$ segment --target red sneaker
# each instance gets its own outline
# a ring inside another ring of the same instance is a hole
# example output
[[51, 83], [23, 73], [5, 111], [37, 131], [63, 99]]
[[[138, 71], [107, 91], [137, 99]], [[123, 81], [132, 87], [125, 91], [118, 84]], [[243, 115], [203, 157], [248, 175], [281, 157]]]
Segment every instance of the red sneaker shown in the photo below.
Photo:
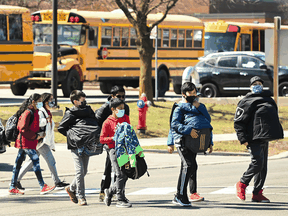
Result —
[[41, 195], [43, 195], [52, 191], [55, 189], [55, 186], [49, 186], [46, 184], [44, 184], [44, 186], [41, 191], [40, 194]]
[[22, 192], [16, 188], [12, 188], [14, 189], [10, 189], [9, 192], [10, 195], [24, 195], [24, 192]]
[[190, 195], [190, 199], [192, 202], [203, 201], [204, 201], [204, 197], [201, 197], [198, 193], [194, 193]]
[[237, 182], [236, 187], [236, 192], [237, 198], [241, 199], [239, 200], [245, 201], [246, 197], [245, 196], [245, 192], [247, 185], [246, 186], [243, 182], [242, 184], [239, 180], [239, 182]]
[[252, 197], [252, 202], [259, 202], [266, 203], [270, 203], [270, 200], [266, 198], [263, 194], [263, 189], [259, 191], [258, 194], [258, 195], [253, 194]]

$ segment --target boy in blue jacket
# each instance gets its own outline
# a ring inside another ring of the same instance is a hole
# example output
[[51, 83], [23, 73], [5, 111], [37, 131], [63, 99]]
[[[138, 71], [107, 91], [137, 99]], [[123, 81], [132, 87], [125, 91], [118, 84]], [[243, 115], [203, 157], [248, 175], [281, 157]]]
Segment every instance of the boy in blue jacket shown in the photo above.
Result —
[[[181, 144], [181, 138], [185, 135], [191, 135], [192, 138], [198, 138], [197, 129], [210, 128], [212, 129], [211, 123], [211, 118], [204, 104], [198, 102], [198, 97], [196, 87], [193, 83], [187, 82], [182, 85], [181, 90], [183, 98], [184, 100], [177, 104], [175, 109], [173, 112], [171, 122], [171, 128], [169, 132], [167, 146], [168, 144], [168, 152], [173, 154], [174, 148], [174, 142], [181, 159], [181, 168], [177, 186], [177, 192], [172, 202], [179, 205], [184, 206], [191, 206], [190, 202], [187, 195], [187, 185], [189, 181], [191, 197], [190, 197], [191, 201], [202, 201], [205, 199], [199, 196], [197, 192], [197, 168], [198, 168], [196, 160], [197, 153], [193, 153], [190, 149], [186, 148], [182, 142]], [[213, 150], [212, 133], [211, 131], [211, 143], [209, 147], [209, 153], [212, 153]]]

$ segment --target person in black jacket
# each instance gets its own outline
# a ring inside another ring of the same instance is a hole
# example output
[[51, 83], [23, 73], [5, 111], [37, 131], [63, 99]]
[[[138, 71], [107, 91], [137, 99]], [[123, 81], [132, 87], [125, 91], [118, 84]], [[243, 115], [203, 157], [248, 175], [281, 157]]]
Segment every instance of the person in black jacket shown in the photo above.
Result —
[[250, 84], [251, 93], [248, 93], [244, 98], [239, 101], [234, 118], [234, 127], [236, 131], [238, 139], [242, 145], [245, 145], [249, 150], [251, 158], [251, 162], [248, 168], [236, 185], [236, 189], [237, 197], [244, 202], [246, 198], [245, 190], [254, 176], [254, 187], [252, 197], [252, 202], [271, 202], [263, 194], [263, 188], [267, 173], [267, 169], [268, 149], [269, 141], [283, 138], [283, 129], [280, 123], [278, 113], [278, 109], [275, 101], [271, 98], [272, 94], [270, 91], [263, 91], [263, 84], [264, 82], [259, 76], [251, 77]]
[[[95, 111], [95, 115], [99, 125], [102, 129], [102, 124], [112, 113], [110, 106], [110, 103], [111, 99], [115, 98], [119, 98], [120, 99], [125, 100], [125, 89], [121, 86], [117, 86], [117, 85], [112, 87], [111, 91], [111, 95], [107, 98], [107, 102], [104, 103], [100, 108]], [[103, 203], [105, 196], [104, 190], [109, 188], [111, 183], [111, 163], [110, 158], [108, 152], [107, 154], [104, 172], [102, 178], [100, 186], [100, 192], [99, 201]], [[129, 107], [125, 102], [124, 108], [125, 110], [125, 114], [129, 116], [130, 112]], [[115, 173], [114, 175], [113, 182], [115, 179]]]
[[[59, 125], [58, 130], [60, 133], [67, 137], [67, 146], [71, 151], [76, 173], [75, 177], [71, 184], [65, 188], [72, 202], [77, 203], [81, 206], [83, 205], [87, 205], [85, 194], [84, 178], [87, 172], [88, 167], [89, 157], [83, 152], [85, 147], [86, 146], [99, 140], [100, 131], [100, 127], [99, 127], [93, 111], [90, 106], [87, 105], [86, 100], [86, 96], [84, 92], [77, 90], [73, 90], [70, 95], [70, 99], [73, 105], [74, 105], [71, 109], [67, 108], [63, 118]], [[76, 189], [78, 193], [79, 202], [76, 196]]]

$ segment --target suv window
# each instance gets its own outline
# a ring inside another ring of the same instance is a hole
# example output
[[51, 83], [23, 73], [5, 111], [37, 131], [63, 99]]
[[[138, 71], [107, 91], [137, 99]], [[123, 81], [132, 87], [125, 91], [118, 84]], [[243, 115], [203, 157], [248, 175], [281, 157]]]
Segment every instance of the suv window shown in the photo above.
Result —
[[216, 64], [216, 58], [212, 58], [214, 59], [209, 59], [206, 61], [206, 65], [207, 64], [211, 66], [215, 66]]
[[237, 57], [222, 57], [218, 62], [218, 66], [221, 67], [237, 67]]
[[255, 58], [251, 57], [247, 57], [243, 56], [242, 59], [241, 67], [246, 68], [260, 69], [260, 66], [263, 65], [263, 64], [264, 63], [259, 60]]

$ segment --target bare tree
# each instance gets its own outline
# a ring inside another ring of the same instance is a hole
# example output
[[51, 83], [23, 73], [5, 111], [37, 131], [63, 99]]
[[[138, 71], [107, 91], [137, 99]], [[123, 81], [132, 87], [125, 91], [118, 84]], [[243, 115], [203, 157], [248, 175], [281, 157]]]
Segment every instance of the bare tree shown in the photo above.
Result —
[[[145, 93], [148, 99], [153, 103], [152, 70], [152, 57], [154, 53], [154, 49], [150, 39], [151, 30], [165, 19], [169, 11], [174, 7], [178, 0], [118, 0], [114, 0], [118, 7], [123, 11], [127, 18], [133, 26], [136, 32], [137, 37], [136, 41], [137, 49], [139, 53], [140, 57], [140, 70], [139, 85], [140, 89], [139, 94]], [[161, 18], [153, 23], [148, 27], [147, 20], [147, 15], [158, 10], [159, 8], [163, 9], [163, 14]]]

